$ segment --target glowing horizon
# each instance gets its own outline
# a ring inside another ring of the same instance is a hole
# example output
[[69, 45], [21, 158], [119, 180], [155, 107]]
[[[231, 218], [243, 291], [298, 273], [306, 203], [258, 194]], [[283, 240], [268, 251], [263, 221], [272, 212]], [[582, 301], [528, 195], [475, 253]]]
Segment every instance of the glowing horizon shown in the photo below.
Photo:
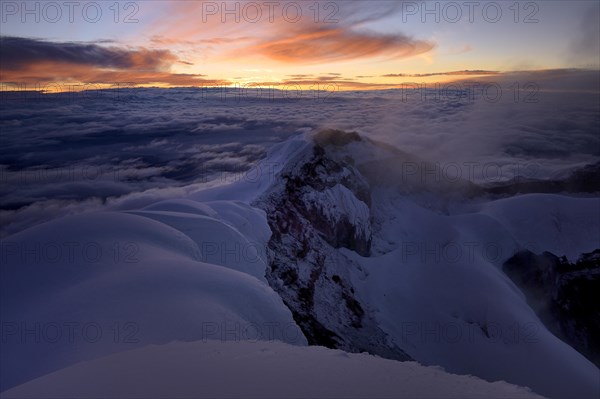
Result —
[[385, 89], [408, 83], [447, 83], [468, 78], [482, 78], [514, 72], [565, 69], [598, 69], [597, 46], [598, 4], [589, 1], [540, 3], [532, 2], [396, 2], [392, 1], [324, 2], [260, 2], [153, 1], [106, 3], [83, 2], [67, 3], [30, 1], [8, 2], [1, 5], [3, 61], [0, 70], [0, 81], [5, 88], [12, 84], [111, 85], [125, 83], [138, 87], [180, 87], [293, 86], [304, 88], [323, 84], [339, 91]]

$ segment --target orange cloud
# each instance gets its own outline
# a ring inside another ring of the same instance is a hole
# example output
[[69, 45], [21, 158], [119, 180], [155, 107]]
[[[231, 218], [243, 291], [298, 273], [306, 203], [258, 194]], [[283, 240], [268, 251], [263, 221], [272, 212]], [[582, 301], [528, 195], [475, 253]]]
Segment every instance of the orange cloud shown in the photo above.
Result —
[[[367, 30], [369, 25], [400, 11], [401, 7], [396, 2], [376, 2], [362, 1], [319, 4], [322, 15], [315, 19], [315, 3], [281, 1], [276, 3], [274, 12], [264, 3], [252, 2], [261, 8], [262, 18], [255, 23], [249, 21], [243, 12], [246, 2], [226, 3], [212, 3], [213, 13], [207, 16], [205, 2], [171, 2], [167, 18], [151, 35], [153, 43], [195, 47], [202, 46], [204, 57], [210, 57], [212, 61], [223, 62], [247, 60], [260, 56], [283, 63], [308, 64], [342, 61], [372, 57], [384, 57], [388, 59], [405, 58], [430, 51], [436, 45], [429, 41], [416, 39], [401, 33], [385, 34]], [[292, 22], [282, 11], [291, 3], [300, 8], [302, 17]], [[238, 13], [228, 14], [223, 10], [235, 10], [234, 4], [238, 6]]]
[[334, 28], [317, 27], [312, 31], [304, 29], [299, 31], [295, 34], [282, 39], [268, 40], [247, 49], [251, 54], [259, 54], [281, 62], [292, 63], [313, 63], [337, 61], [369, 57], [382, 56], [390, 58], [402, 58], [417, 55], [431, 50], [435, 44], [425, 41], [417, 40], [401, 34], [388, 35], [365, 32], [355, 32], [350, 29], [338, 27]]
[[134, 85], [147, 85], [151, 84], [175, 86], [228, 85], [229, 81], [209, 79], [197, 74], [177, 74], [159, 71], [119, 70], [107, 70], [90, 66], [65, 63], [47, 62], [32, 64], [21, 70], [3, 70], [0, 77], [3, 82], [42, 83], [52, 82], [94, 84], [105, 84], [124, 83]]

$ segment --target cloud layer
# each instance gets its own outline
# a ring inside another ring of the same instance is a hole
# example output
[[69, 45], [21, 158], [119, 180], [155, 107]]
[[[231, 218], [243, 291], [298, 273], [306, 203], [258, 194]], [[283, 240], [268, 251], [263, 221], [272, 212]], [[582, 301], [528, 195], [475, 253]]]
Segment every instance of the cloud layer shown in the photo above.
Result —
[[277, 61], [288, 63], [322, 63], [374, 57], [401, 58], [418, 55], [429, 51], [434, 47], [433, 43], [416, 39], [400, 34], [379, 34], [371, 32], [360, 32], [345, 28], [330, 28], [318, 27], [311, 30], [300, 30], [279, 40], [269, 40], [249, 48], [251, 53], [256, 53]]
[[[597, 111], [600, 104], [597, 92], [587, 92], [589, 87], [597, 87], [599, 77], [592, 71], [557, 71], [491, 76], [480, 83], [495, 84], [503, 90], [503, 95], [495, 102], [478, 95], [472, 99], [456, 86], [445, 92], [432, 86], [426, 91], [380, 90], [374, 91], [318, 92], [307, 90], [282, 91], [198, 89], [126, 89], [43, 95], [27, 93], [0, 93], [4, 105], [0, 111], [0, 125], [3, 135], [3, 151], [0, 157], [0, 216], [4, 222], [0, 234], [6, 235], [57, 216], [105, 207], [122, 209], [176, 196], [206, 184], [218, 184], [245, 177], [272, 145], [298, 133], [325, 128], [336, 128], [359, 133], [392, 144], [405, 151], [440, 164], [442, 168], [474, 164], [474, 180], [481, 179], [486, 167], [492, 175], [502, 168], [502, 179], [510, 178], [515, 168], [524, 167], [535, 178], [546, 178], [600, 160]], [[515, 101], [514, 83], [534, 82], [540, 87], [532, 102], [524, 102], [530, 91], [521, 91], [519, 101]], [[336, 73], [317, 76], [291, 76], [290, 80], [342, 81]]]
[[202, 75], [170, 73], [171, 66], [179, 60], [171, 51], [162, 49], [126, 48], [90, 43], [58, 42], [16, 37], [1, 37], [0, 42], [3, 60], [0, 79], [5, 82], [43, 83], [48, 82], [70, 82], [104, 84], [118, 83], [145, 84], [160, 83], [172, 85], [195, 85], [224, 83], [223, 81], [206, 79]]

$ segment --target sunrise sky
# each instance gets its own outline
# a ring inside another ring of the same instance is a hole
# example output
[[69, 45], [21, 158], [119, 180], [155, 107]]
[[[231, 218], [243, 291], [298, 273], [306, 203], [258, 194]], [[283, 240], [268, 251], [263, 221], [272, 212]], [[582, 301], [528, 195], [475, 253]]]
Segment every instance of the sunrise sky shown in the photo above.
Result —
[[477, 2], [322, 1], [318, 2], [261, 1], [253, 2], [152, 1], [122, 2], [73, 2], [72, 9], [63, 2], [1, 2], [2, 38], [1, 83], [37, 84], [60, 82], [82, 84], [107, 84], [123, 82], [146, 86], [204, 86], [246, 84], [269, 85], [290, 85], [333, 84], [342, 89], [372, 89], [393, 87], [403, 82], [438, 82], [515, 71], [571, 68], [598, 69], [598, 31], [600, 10], [597, 1]]

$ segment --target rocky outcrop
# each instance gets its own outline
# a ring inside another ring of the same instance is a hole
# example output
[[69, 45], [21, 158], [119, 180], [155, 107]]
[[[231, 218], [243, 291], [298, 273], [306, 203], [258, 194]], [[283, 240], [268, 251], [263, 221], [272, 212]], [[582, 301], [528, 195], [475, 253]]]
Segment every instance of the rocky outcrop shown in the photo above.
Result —
[[314, 137], [314, 144], [288, 163], [281, 172], [277, 183], [254, 204], [265, 210], [272, 233], [268, 246], [269, 266], [267, 276], [269, 283], [281, 296], [310, 343], [353, 352], [367, 352], [389, 358], [404, 360], [411, 359], [402, 350], [390, 344], [385, 334], [378, 326], [355, 292], [352, 283], [353, 278], [365, 278], [365, 272], [341, 251], [333, 250], [343, 248], [368, 257], [371, 248], [372, 234], [370, 211], [371, 200], [370, 187], [349, 158], [337, 159], [328, 155], [328, 148], [342, 146], [352, 142], [363, 140], [357, 135], [334, 131], [326, 131]]
[[568, 176], [561, 178], [552, 178], [543, 180], [539, 180], [517, 176], [510, 181], [493, 184], [486, 188], [486, 192], [497, 195], [512, 195], [530, 193], [600, 193], [600, 162], [584, 166], [571, 172]]
[[529, 251], [521, 251], [505, 262], [503, 268], [505, 272], [523, 291], [529, 304], [549, 330], [555, 335], [560, 338], [600, 367], [600, 302], [596, 299], [600, 289], [600, 248], [591, 253], [583, 254], [576, 263], [571, 263], [564, 257], [560, 258], [549, 252], [537, 255]]

